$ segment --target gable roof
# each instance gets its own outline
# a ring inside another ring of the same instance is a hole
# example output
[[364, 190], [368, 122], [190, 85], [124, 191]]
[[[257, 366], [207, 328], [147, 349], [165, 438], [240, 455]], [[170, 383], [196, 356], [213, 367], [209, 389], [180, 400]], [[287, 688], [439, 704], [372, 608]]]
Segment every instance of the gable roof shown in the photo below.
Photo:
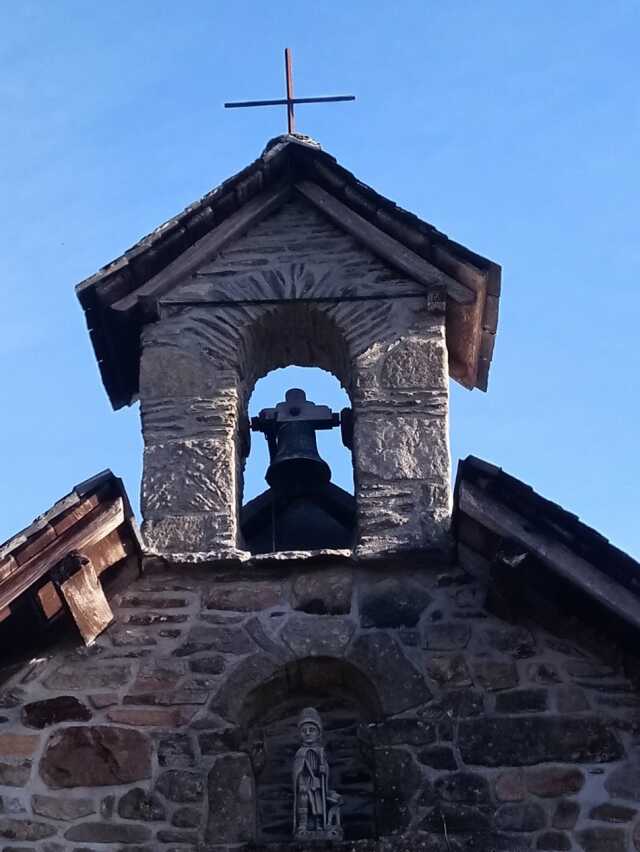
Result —
[[541, 572], [536, 568], [531, 572], [519, 571], [529, 556], [547, 572], [541, 580], [545, 584], [548, 577], [554, 577], [580, 597], [589, 600], [601, 611], [605, 611], [614, 621], [640, 631], [640, 564], [570, 512], [539, 495], [528, 485], [495, 466], [470, 455], [459, 463], [456, 479], [454, 502], [454, 530], [457, 541], [480, 553], [490, 561], [501, 560], [516, 584], [524, 584]]
[[84, 313], [105, 388], [115, 409], [132, 403], [137, 395], [141, 329], [146, 320], [145, 301], [165, 285], [156, 278], [166, 267], [186, 252], [197, 258], [199, 241], [217, 231], [217, 246], [221, 246], [241, 235], [253, 223], [274, 210], [294, 188], [357, 237], [418, 280], [425, 261], [437, 270], [447, 286], [447, 338], [451, 375], [466, 387], [486, 390], [497, 325], [501, 267], [455, 242], [430, 225], [374, 191], [337, 163], [334, 158], [304, 137], [286, 135], [273, 139], [256, 161], [136, 243], [131, 249], [77, 286], [76, 292]]
[[51, 571], [57, 568], [72, 551], [80, 551], [93, 560], [96, 575], [100, 574], [125, 557], [142, 554], [142, 543], [123, 483], [108, 469], [78, 485], [25, 528], [0, 545], [0, 622], [10, 616], [14, 607], [25, 594], [36, 594], [47, 583]]

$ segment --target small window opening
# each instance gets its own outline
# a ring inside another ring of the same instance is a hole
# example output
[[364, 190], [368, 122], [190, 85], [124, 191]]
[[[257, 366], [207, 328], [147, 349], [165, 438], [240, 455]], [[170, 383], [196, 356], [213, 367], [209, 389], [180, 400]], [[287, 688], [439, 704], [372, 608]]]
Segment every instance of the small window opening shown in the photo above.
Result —
[[318, 368], [287, 367], [273, 371], [257, 382], [249, 402], [248, 413], [252, 423], [251, 450], [245, 467], [244, 484], [245, 503], [241, 515], [241, 525], [246, 547], [255, 553], [289, 550], [308, 550], [348, 548], [352, 547], [355, 522], [355, 503], [353, 495], [353, 467], [351, 453], [343, 441], [348, 443], [350, 400], [333, 375]]

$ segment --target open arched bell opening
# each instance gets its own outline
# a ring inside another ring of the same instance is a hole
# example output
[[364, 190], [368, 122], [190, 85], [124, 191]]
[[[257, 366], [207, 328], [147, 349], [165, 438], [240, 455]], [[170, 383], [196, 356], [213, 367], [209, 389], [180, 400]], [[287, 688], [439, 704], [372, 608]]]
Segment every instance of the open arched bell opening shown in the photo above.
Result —
[[334, 376], [323, 369], [292, 366], [273, 371], [258, 381], [249, 401], [248, 411], [253, 436], [244, 474], [244, 494], [250, 496], [241, 509], [240, 521], [244, 546], [254, 553], [303, 550], [350, 549], [354, 546], [355, 526], [355, 499], [353, 495], [353, 461], [350, 446], [351, 411], [349, 398]]
[[305, 708], [314, 707], [322, 722], [323, 745], [329, 769], [329, 784], [339, 794], [341, 801], [341, 820], [345, 841], [375, 836], [374, 766], [370, 739], [364, 734], [367, 724], [381, 719], [382, 710], [375, 687], [356, 667], [342, 660], [326, 657], [303, 659], [287, 665], [246, 696], [241, 713], [243, 726], [254, 769], [257, 824], [257, 838], [261, 843], [292, 841], [294, 829], [294, 761], [301, 744], [299, 726], [301, 713]]

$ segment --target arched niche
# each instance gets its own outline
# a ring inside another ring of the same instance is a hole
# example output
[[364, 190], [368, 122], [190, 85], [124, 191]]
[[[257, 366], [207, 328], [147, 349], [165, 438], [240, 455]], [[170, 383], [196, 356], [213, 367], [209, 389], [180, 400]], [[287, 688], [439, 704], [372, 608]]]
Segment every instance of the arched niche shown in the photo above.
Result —
[[240, 720], [252, 758], [255, 776], [256, 818], [257, 839], [262, 842], [283, 842], [291, 839], [293, 812], [292, 770], [295, 753], [300, 744], [297, 723], [301, 710], [311, 705], [321, 714], [324, 730], [324, 744], [330, 769], [330, 785], [343, 797], [342, 818], [346, 840], [355, 840], [375, 835], [375, 812], [373, 750], [363, 731], [368, 724], [381, 718], [381, 705], [374, 686], [356, 667], [346, 661], [328, 657], [316, 657], [299, 660], [282, 667], [271, 678], [248, 693], [241, 707]]

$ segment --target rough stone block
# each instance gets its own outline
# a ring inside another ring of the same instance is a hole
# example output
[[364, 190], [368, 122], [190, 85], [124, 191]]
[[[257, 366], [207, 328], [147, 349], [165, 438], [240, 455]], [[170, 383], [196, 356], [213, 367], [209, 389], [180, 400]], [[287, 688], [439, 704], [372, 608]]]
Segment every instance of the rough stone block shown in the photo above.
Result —
[[382, 628], [415, 627], [422, 613], [431, 603], [431, 597], [421, 586], [394, 578], [389, 578], [378, 582], [363, 593], [360, 603], [360, 615], [362, 627], [366, 628], [375, 627]]
[[285, 601], [285, 591], [282, 583], [277, 581], [250, 580], [252, 581], [238, 581], [231, 583], [216, 583], [211, 589], [206, 602], [206, 609], [245, 612], [261, 610], [283, 605]]
[[526, 784], [529, 792], [542, 797], [553, 797], [574, 794], [580, 791], [584, 785], [585, 779], [581, 770], [575, 767], [546, 766], [530, 770], [526, 773]]
[[416, 337], [402, 340], [391, 348], [385, 358], [381, 373], [381, 383], [388, 388], [445, 389], [448, 375], [446, 347], [440, 338], [422, 338]]
[[293, 605], [295, 609], [312, 614], [328, 614], [337, 615], [348, 614], [351, 609], [351, 603], [353, 583], [351, 573], [345, 569], [329, 569], [308, 574], [303, 574], [296, 579], [293, 586]]
[[281, 632], [282, 639], [299, 659], [310, 656], [329, 656], [338, 657], [343, 655], [355, 631], [355, 624], [350, 618], [335, 616], [314, 616], [302, 615], [291, 615], [287, 620]]
[[483, 766], [515, 766], [557, 761], [566, 762], [605, 762], [617, 760], [622, 756], [622, 748], [614, 733], [604, 720], [594, 717], [579, 717], [520, 716], [512, 717], [467, 719], [459, 721], [459, 734], [458, 743], [465, 763]]
[[77, 726], [59, 730], [50, 737], [40, 764], [40, 773], [46, 784], [53, 788], [82, 786], [87, 787], [129, 783], [151, 777], [151, 744], [148, 738], [138, 731], [123, 728], [103, 726]]
[[510, 714], [546, 711], [548, 704], [548, 692], [544, 689], [520, 689], [507, 692], [499, 693], [496, 697], [496, 712]]
[[23, 707], [21, 716], [24, 726], [41, 729], [57, 723], [71, 721], [89, 721], [92, 717], [92, 713], [79, 699], [73, 696], [59, 696], [54, 698], [28, 703]]
[[509, 803], [501, 805], [496, 812], [495, 819], [496, 826], [503, 831], [524, 832], [538, 831], [546, 826], [546, 817], [545, 812], [541, 805], [535, 802], [524, 802], [522, 803]]
[[166, 810], [159, 797], [139, 787], [136, 787], [128, 791], [125, 795], [121, 797], [118, 806], [118, 814], [121, 818], [129, 820], [137, 820], [146, 822], [155, 821], [163, 821], [166, 817]]
[[96, 806], [93, 800], [84, 798], [61, 798], [44, 795], [34, 795], [31, 799], [32, 810], [37, 815], [51, 819], [65, 821], [73, 821], [90, 815], [96, 812]]
[[491, 799], [489, 784], [486, 778], [479, 774], [468, 771], [460, 771], [438, 778], [434, 786], [437, 795], [442, 799], [449, 802], [460, 802], [479, 805], [489, 803]]
[[37, 841], [50, 837], [56, 833], [56, 828], [48, 824], [30, 820], [0, 817], [0, 838], [8, 839], [20, 842], [27, 841]]
[[627, 852], [627, 848], [624, 830], [619, 828], [593, 827], [584, 829], [576, 833], [576, 838], [581, 848], [587, 852]]
[[474, 662], [473, 666], [474, 676], [477, 683], [484, 688], [491, 691], [514, 688], [518, 683], [518, 674], [514, 663], [491, 659], [479, 659]]
[[444, 623], [440, 624], [431, 625], [425, 629], [425, 649], [439, 651], [462, 650], [468, 645], [471, 635], [471, 629], [469, 625], [464, 623]]
[[391, 834], [403, 830], [409, 825], [411, 818], [409, 803], [414, 793], [420, 786], [422, 776], [410, 753], [401, 749], [391, 749], [384, 748], [376, 750], [375, 769], [376, 809], [376, 823], [380, 834]]
[[373, 417], [369, 415], [356, 419], [355, 430], [356, 463], [359, 476], [369, 476], [386, 481], [444, 479], [448, 482], [449, 466], [449, 452], [446, 419], [440, 418], [409, 416]]
[[131, 673], [131, 666], [127, 663], [88, 662], [84, 661], [64, 663], [46, 677], [44, 683], [47, 688], [55, 690], [74, 690], [111, 689], [123, 686], [129, 678]]
[[116, 843], [128, 844], [145, 842], [151, 840], [151, 832], [148, 827], [128, 824], [109, 822], [88, 822], [72, 826], [65, 832], [65, 839], [77, 842], [86, 842], [103, 844]]
[[240, 843], [253, 840], [256, 829], [254, 778], [250, 760], [246, 754], [228, 754], [217, 759], [209, 773], [208, 782], [209, 815], [205, 838], [212, 843]]
[[561, 799], [558, 803], [554, 812], [552, 823], [554, 828], [571, 830], [576, 824], [580, 810], [580, 806], [578, 802], [568, 799]]
[[429, 677], [441, 686], [451, 689], [458, 689], [463, 687], [472, 686], [472, 681], [467, 666], [464, 655], [458, 654], [457, 655], [432, 657], [428, 658], [426, 664], [426, 671]]

